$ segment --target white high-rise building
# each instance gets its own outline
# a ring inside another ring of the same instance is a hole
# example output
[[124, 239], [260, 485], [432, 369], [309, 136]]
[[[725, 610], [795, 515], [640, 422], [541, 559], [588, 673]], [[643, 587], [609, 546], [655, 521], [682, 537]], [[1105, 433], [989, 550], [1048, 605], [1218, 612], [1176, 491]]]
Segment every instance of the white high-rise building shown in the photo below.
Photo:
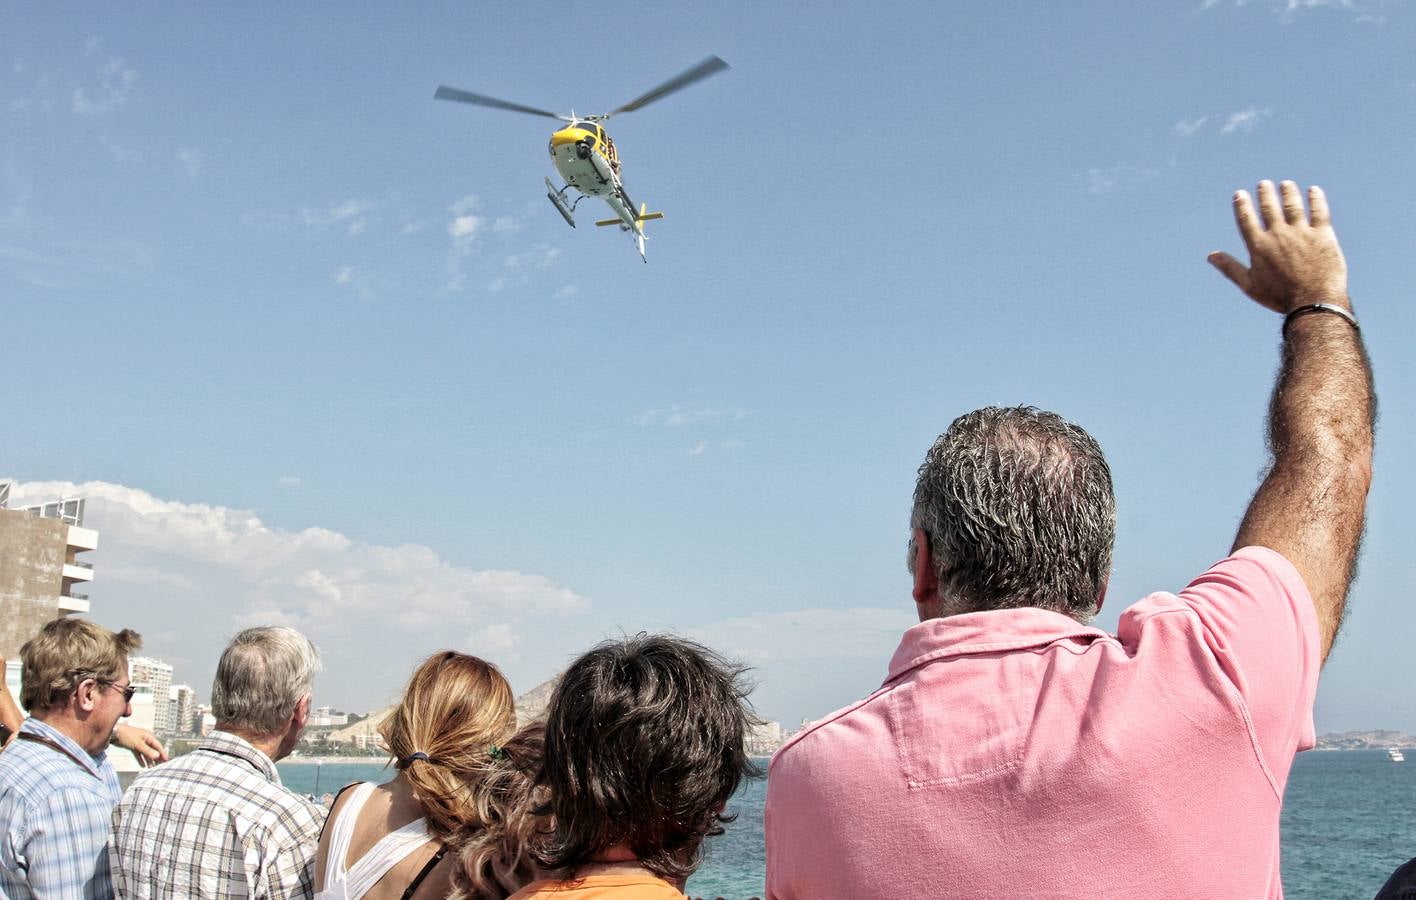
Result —
[[167, 735], [173, 732], [172, 724], [169, 720], [173, 670], [172, 666], [160, 660], [148, 657], [136, 657], [129, 660], [129, 671], [131, 684], [141, 687], [145, 686], [154, 699], [152, 730], [158, 734]]
[[170, 708], [168, 722], [172, 734], [186, 736], [194, 733], [194, 725], [193, 720], [196, 709], [196, 697], [195, 692], [188, 684], [173, 685], [170, 691]]

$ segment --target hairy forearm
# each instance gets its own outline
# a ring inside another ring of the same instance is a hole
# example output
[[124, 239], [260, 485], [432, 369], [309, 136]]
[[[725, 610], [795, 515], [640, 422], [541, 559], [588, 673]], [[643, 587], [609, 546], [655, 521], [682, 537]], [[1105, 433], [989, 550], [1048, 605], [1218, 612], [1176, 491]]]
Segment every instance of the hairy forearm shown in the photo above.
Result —
[[1298, 568], [1312, 594], [1322, 631], [1324, 657], [1339, 629], [1363, 531], [1366, 493], [1370, 484], [1376, 404], [1369, 362], [1357, 330], [1333, 314], [1310, 314], [1291, 321], [1283, 351], [1283, 363], [1271, 402], [1269, 432], [1272, 466], [1252, 502], [1236, 539], [1235, 546], [1264, 545], [1283, 553]]

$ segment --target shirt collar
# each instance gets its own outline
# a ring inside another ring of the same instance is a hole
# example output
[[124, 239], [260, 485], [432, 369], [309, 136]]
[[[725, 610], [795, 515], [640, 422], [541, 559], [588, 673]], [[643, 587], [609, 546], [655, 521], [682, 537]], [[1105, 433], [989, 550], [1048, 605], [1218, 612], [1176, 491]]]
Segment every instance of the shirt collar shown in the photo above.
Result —
[[891, 660], [886, 682], [893, 681], [916, 667], [937, 659], [974, 654], [1003, 652], [1044, 646], [1060, 640], [1073, 639], [1088, 644], [1097, 639], [1110, 637], [1104, 630], [1085, 625], [1062, 613], [1031, 607], [973, 612], [924, 621], [907, 630]]
[[28, 717], [21, 725], [21, 731], [38, 735], [52, 740], [73, 754], [76, 760], [85, 765], [97, 776], [101, 777], [103, 767], [108, 764], [106, 749], [98, 755], [91, 754], [71, 738], [59, 730], [36, 718]]
[[240, 736], [228, 732], [212, 731], [196, 749], [217, 753], [230, 757], [236, 757], [248, 763], [269, 781], [277, 785], [281, 785], [280, 777], [274, 763], [267, 755]]

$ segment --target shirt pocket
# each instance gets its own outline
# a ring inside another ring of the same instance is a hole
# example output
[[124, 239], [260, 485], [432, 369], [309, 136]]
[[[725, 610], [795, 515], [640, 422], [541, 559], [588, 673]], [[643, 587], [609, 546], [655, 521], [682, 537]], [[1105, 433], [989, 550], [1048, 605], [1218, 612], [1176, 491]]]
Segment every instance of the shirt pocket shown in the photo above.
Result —
[[1031, 710], [1021, 710], [996, 695], [980, 697], [983, 702], [959, 704], [957, 692], [931, 691], [928, 684], [910, 679], [888, 693], [887, 714], [900, 765], [909, 790], [941, 786], [965, 786], [1006, 776], [1022, 765], [1031, 726]]

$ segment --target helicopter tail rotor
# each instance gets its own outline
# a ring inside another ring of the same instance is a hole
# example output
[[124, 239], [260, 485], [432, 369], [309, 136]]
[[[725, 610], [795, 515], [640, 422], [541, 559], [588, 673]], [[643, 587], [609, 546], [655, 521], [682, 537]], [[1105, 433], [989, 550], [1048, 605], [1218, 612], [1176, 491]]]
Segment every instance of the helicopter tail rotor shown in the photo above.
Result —
[[597, 220], [595, 224], [602, 227], [618, 225], [622, 231], [633, 232], [637, 248], [643, 260], [647, 263], [647, 257], [645, 253], [645, 241], [647, 237], [644, 232], [643, 223], [647, 221], [664, 218], [664, 214], [660, 212], [647, 212], [647, 204], [641, 204], [638, 212], [633, 214], [633, 225], [628, 224], [624, 219], [620, 218]]

